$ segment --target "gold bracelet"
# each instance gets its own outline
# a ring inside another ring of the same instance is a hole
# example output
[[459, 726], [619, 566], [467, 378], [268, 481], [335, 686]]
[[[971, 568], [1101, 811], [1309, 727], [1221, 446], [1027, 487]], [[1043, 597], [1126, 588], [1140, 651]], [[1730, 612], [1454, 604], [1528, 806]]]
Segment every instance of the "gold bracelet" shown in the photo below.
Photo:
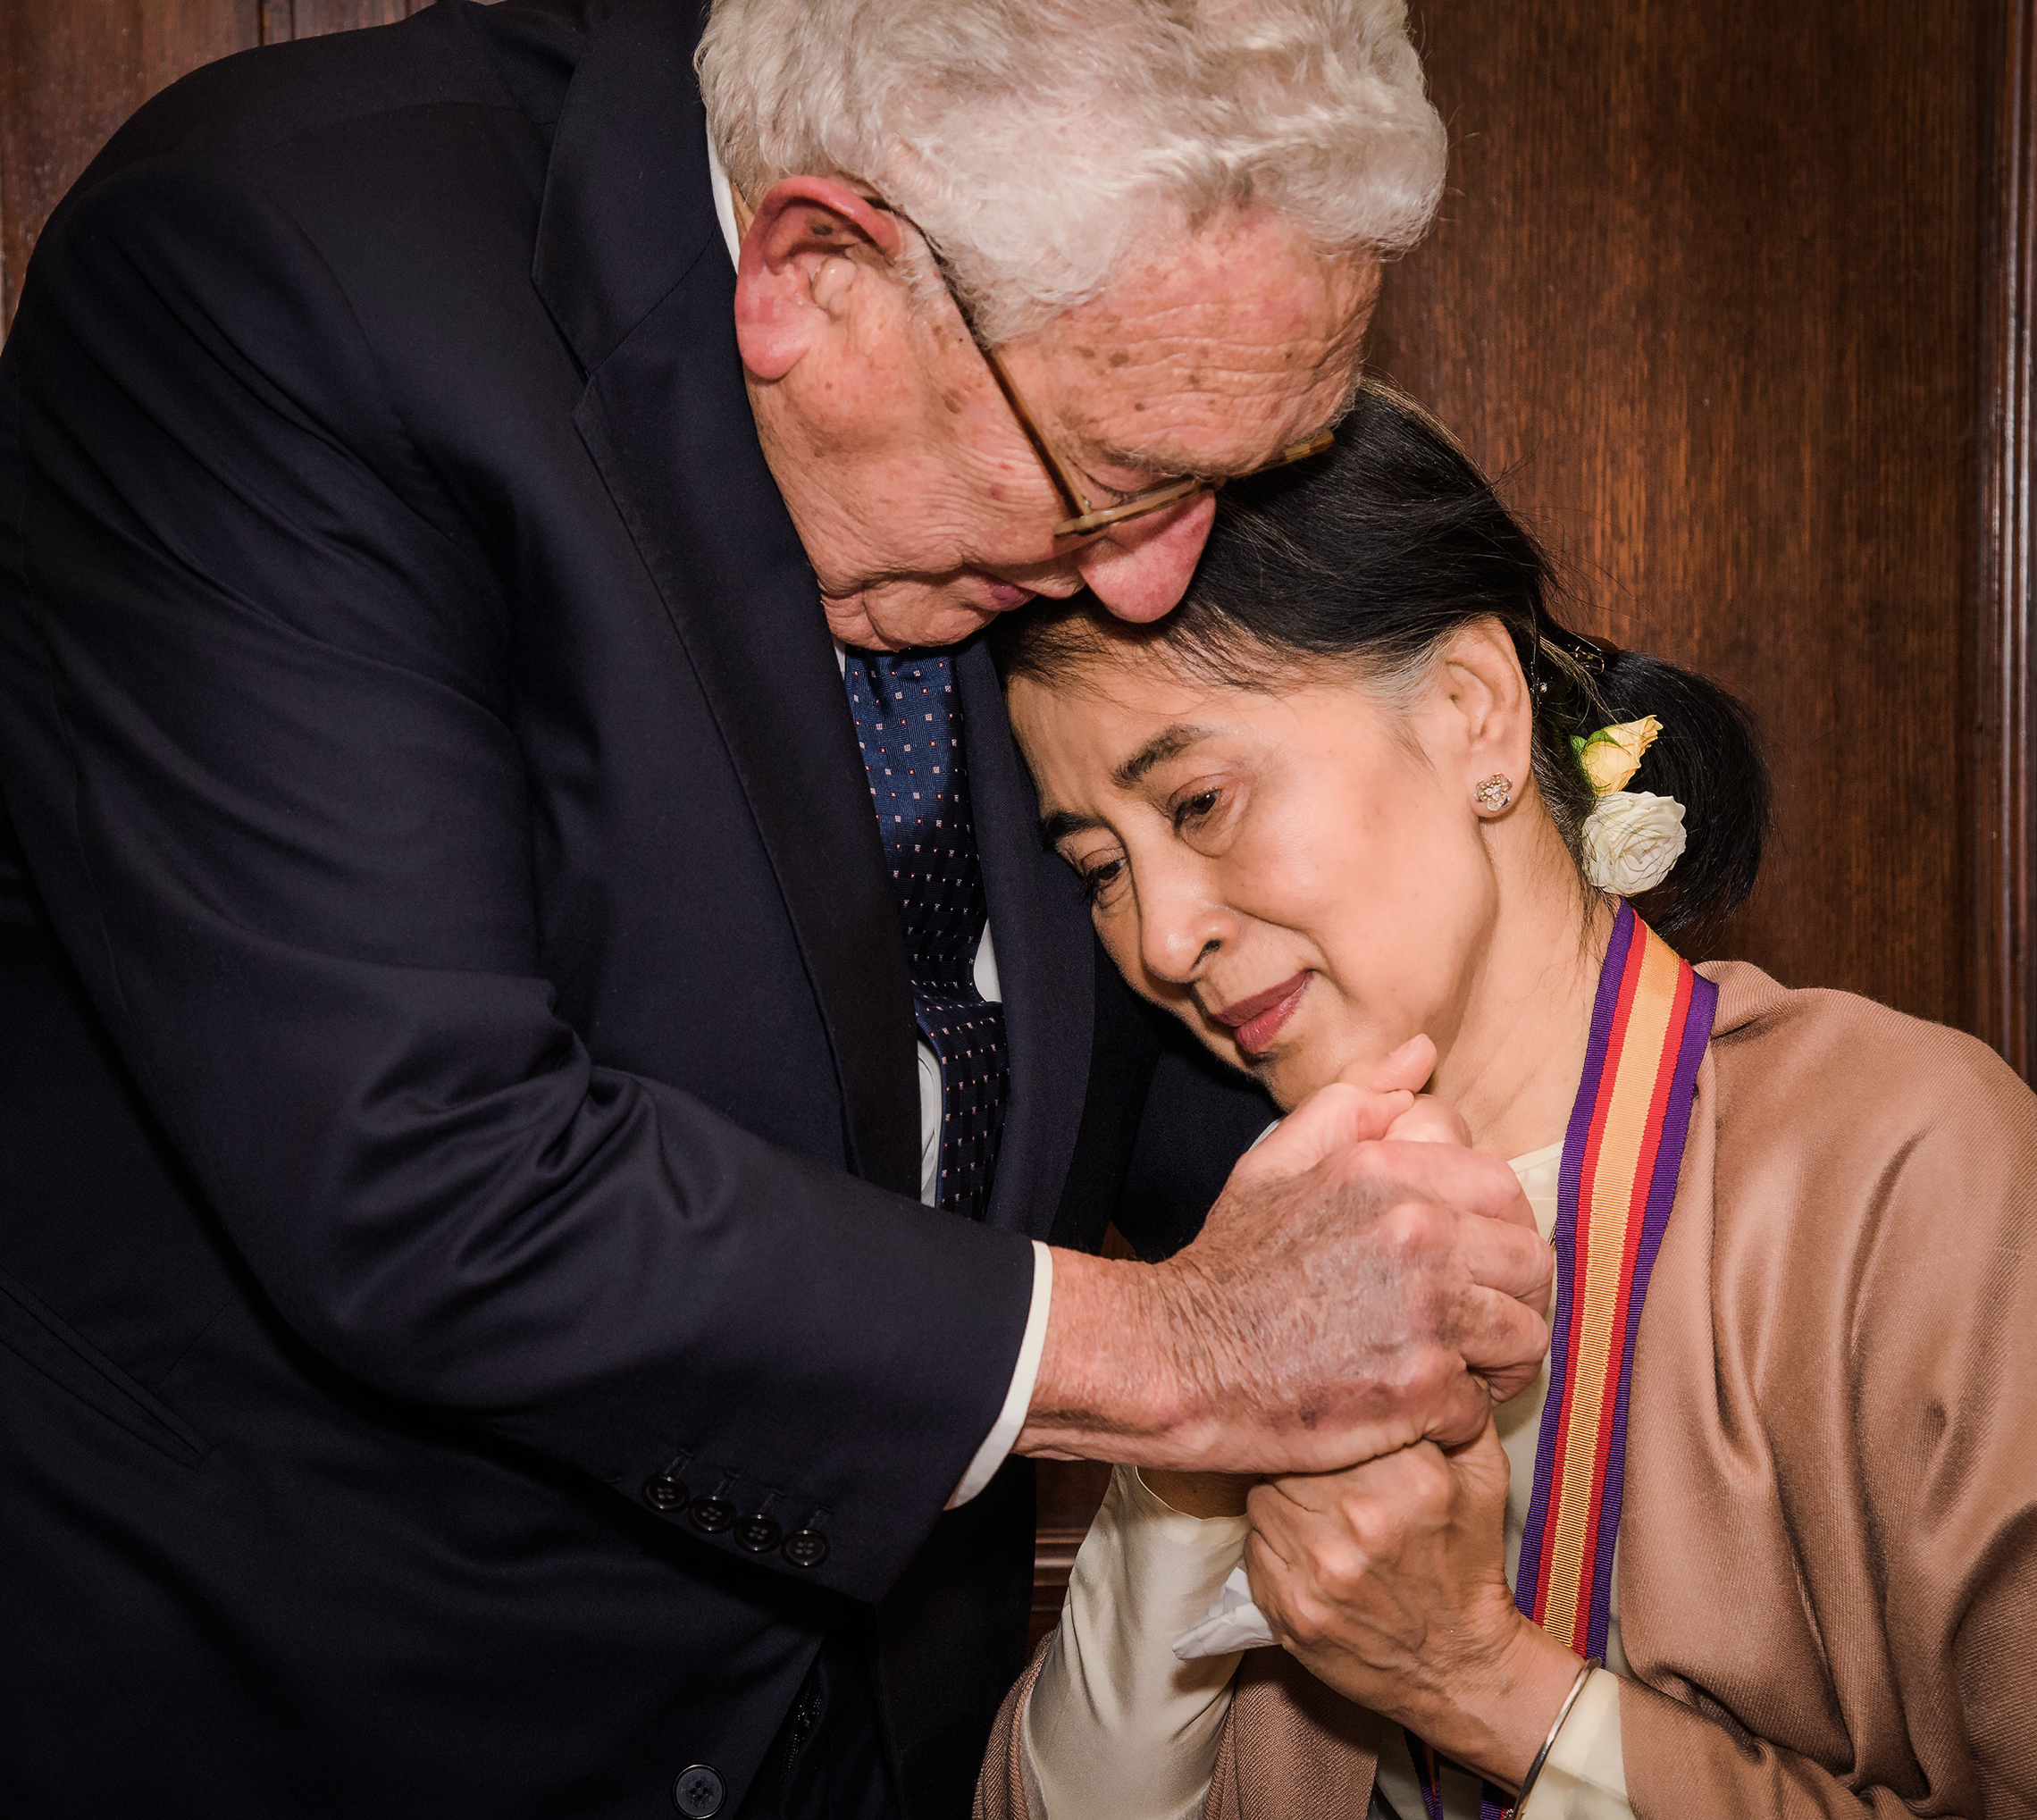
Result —
[[1602, 1665], [1602, 1658], [1593, 1657], [1584, 1661], [1520, 1788], [1513, 1802], [1505, 1812], [1504, 1820], [1517, 1820], [1529, 1799], [1564, 1724], [1593, 1672]]

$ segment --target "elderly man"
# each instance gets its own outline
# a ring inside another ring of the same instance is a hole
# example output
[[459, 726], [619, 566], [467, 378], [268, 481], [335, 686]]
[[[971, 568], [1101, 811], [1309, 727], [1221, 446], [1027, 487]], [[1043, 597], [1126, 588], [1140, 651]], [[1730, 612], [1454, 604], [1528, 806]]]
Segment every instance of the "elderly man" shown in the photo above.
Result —
[[[1541, 1348], [1542, 1247], [1512, 1224], [1513, 1179], [1430, 1149], [1364, 1144], [1399, 1102], [1354, 1093], [1318, 1102], [1223, 1181], [1264, 1107], [1173, 1055], [1096, 959], [1075, 885], [1042, 851], [978, 631], [993, 615], [1086, 586], [1128, 618], [1164, 614], [1195, 562], [1220, 479], [1305, 450], [1346, 396], [1381, 257], [1418, 235], [1438, 187], [1440, 145], [1396, 0], [1010, 6], [993, 0], [724, 0], [706, 25], [677, 0], [450, 0], [398, 28], [250, 54], [179, 84], [123, 130], [49, 223], [0, 373], [7, 535], [0, 574], [0, 1807], [26, 1816], [947, 1815], [961, 1812], [1027, 1606], [1032, 1453], [1235, 1470], [1329, 1467], [1420, 1433], [1464, 1437]], [[1091, 1256], [1112, 1217], [1158, 1264]]]

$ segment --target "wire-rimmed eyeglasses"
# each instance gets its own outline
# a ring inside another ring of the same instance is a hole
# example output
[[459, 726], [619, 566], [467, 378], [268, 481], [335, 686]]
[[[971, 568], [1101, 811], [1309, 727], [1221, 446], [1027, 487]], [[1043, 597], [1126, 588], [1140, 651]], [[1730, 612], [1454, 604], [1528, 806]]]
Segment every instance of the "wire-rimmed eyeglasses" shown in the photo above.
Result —
[[[1167, 508], [1198, 493], [1220, 489], [1231, 476], [1191, 476], [1168, 481], [1127, 497], [1115, 505], [1100, 507], [1093, 504], [1077, 472], [1045, 437], [1022, 399], [1001, 358], [977, 326], [955, 284], [947, 263], [933, 239], [904, 213], [880, 203], [895, 218], [913, 229], [927, 247], [943, 287], [970, 339], [1070, 516], [1052, 528], [1056, 540], [1082, 536]], [[1333, 445], [1334, 432], [1328, 429], [1283, 449], [1249, 474], [1266, 473], [1322, 452]]]

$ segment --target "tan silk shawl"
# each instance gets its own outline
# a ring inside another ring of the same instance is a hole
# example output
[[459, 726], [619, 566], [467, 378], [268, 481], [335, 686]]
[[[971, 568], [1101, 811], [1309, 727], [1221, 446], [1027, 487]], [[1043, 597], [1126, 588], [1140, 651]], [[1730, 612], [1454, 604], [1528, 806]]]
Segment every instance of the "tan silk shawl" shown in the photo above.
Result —
[[[1843, 994], [1787, 991], [1754, 967], [1725, 961], [1701, 969], [1722, 989], [1678, 1191], [1644, 1310], [1633, 1370], [1619, 1571], [1622, 1641], [1638, 1681], [1622, 1688], [1622, 1745], [1630, 1799], [1640, 1820], [1806, 1820], [1815, 1816], [2037, 1816], [2037, 1098], [1979, 1042]], [[1379, 1720], [1327, 1694], [1282, 1655], [1248, 1655], [1220, 1749], [1209, 1820], [1364, 1815]], [[1005, 1703], [977, 1796], [978, 1820], [1027, 1820], [1015, 1717], [1032, 1671]]]

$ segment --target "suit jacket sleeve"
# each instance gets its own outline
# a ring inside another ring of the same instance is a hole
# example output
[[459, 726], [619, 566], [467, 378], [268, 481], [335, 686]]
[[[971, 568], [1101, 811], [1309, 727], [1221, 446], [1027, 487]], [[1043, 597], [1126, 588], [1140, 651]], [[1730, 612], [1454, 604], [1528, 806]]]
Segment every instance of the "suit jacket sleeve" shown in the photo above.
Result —
[[658, 1472], [771, 1505], [783, 1527], [819, 1526], [833, 1548], [817, 1578], [863, 1598], [878, 1595], [913, 1552], [996, 1415], [1025, 1326], [1033, 1266], [1025, 1239], [945, 1216], [770, 1148], [675, 1089], [597, 1066], [554, 1011], [532, 907], [528, 802], [503, 679], [499, 562], [514, 561], [514, 527], [465, 524], [399, 422], [338, 282], [288, 214], [242, 172], [189, 152], [132, 164], [83, 188], [45, 233], [9, 355], [22, 399], [24, 583], [0, 603], [1, 776], [48, 910], [143, 1091], [275, 1307], [321, 1353], [381, 1390], [461, 1414], [635, 1495]]

